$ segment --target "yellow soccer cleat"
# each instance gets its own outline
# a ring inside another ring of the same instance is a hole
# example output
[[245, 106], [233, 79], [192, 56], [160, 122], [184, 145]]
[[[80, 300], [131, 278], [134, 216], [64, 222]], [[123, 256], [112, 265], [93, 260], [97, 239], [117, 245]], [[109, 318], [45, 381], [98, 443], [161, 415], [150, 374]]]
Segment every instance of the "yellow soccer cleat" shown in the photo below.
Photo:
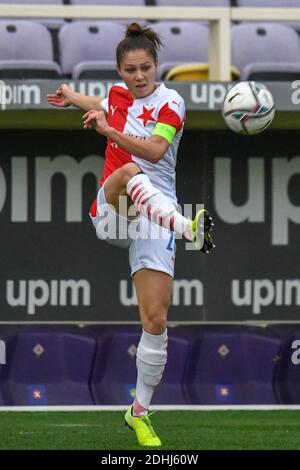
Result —
[[127, 410], [125, 416], [125, 425], [129, 427], [130, 429], [135, 431], [137, 436], [138, 442], [141, 446], [147, 446], [151, 447], [162, 446], [161, 442], [159, 438], [156, 434], [152, 426], [149, 416], [139, 417], [134, 417], [132, 414], [132, 405]]
[[193, 242], [197, 250], [199, 250], [204, 253], [208, 254], [212, 248], [215, 248], [211, 235], [213, 224], [212, 218], [209, 213], [206, 209], [202, 209], [197, 212], [195, 218], [191, 222], [191, 226], [193, 234], [194, 234], [194, 238]]

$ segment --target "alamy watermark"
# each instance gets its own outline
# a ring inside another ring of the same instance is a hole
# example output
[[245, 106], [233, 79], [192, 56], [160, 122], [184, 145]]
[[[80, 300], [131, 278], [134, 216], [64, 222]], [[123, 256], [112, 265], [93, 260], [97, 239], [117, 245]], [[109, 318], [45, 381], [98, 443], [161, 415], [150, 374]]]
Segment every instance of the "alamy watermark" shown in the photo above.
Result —
[[6, 345], [4, 341], [2, 340], [0, 340], [0, 365], [2, 365], [6, 364]]
[[292, 90], [294, 90], [291, 95], [291, 101], [293, 105], [299, 105], [300, 103], [300, 80], [296, 80], [292, 82], [291, 85]]
[[291, 348], [295, 350], [292, 354], [291, 356], [291, 360], [294, 365], [299, 365], [300, 363], [300, 340], [294, 340], [291, 346]]
[[[97, 209], [97, 215], [93, 217], [93, 221], [96, 231], [98, 237], [103, 240], [134, 240], [141, 239], [145, 240], [149, 239], [154, 240], [169, 240], [172, 233], [176, 232], [176, 239], [186, 239], [185, 249], [190, 250], [195, 250], [195, 246], [186, 235], [186, 220], [192, 220], [194, 214], [204, 208], [203, 204], [196, 204], [193, 208], [192, 204], [177, 205], [173, 208], [185, 218], [180, 218], [174, 223], [174, 211], [164, 211], [159, 208], [150, 208], [148, 214], [147, 218], [140, 214], [136, 206], [132, 205], [128, 207], [128, 200], [126, 196], [119, 196], [118, 208], [106, 203], [98, 204]], [[202, 215], [199, 220], [199, 225], [200, 229], [197, 235], [202, 247], [204, 242], [204, 218]], [[203, 225], [202, 229], [200, 226], [201, 222]]]
[[0, 80], [0, 110], [5, 110], [6, 108], [6, 86], [5, 82]]

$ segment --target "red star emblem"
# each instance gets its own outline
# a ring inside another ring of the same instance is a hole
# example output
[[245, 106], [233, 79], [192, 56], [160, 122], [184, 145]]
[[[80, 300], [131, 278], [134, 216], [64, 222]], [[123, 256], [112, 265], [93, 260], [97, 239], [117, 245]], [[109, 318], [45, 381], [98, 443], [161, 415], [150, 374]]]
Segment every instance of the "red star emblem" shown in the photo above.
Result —
[[143, 108], [143, 113], [136, 117], [139, 119], [143, 119], [143, 123], [144, 127], [146, 126], [148, 121], [155, 121], [155, 120], [152, 115], [152, 113], [155, 109], [156, 108], [152, 108], [148, 110], [144, 105]]

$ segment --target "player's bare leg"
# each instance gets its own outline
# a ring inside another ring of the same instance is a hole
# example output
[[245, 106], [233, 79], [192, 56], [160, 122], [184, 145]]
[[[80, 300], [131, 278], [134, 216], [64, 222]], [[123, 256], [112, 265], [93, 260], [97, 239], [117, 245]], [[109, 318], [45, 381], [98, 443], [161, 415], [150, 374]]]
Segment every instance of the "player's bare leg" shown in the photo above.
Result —
[[137, 379], [136, 396], [133, 405], [127, 411], [125, 417], [125, 423], [131, 428], [135, 430], [140, 445], [145, 446], [157, 446], [161, 445], [161, 441], [156, 434], [149, 418], [148, 411], [152, 397], [156, 387], [159, 383], [163, 374], [167, 359], [167, 314], [171, 296], [172, 286], [172, 277], [165, 273], [158, 271], [147, 269], [143, 269], [134, 274], [134, 279], [143, 331], [137, 351], [137, 367], [138, 375]]

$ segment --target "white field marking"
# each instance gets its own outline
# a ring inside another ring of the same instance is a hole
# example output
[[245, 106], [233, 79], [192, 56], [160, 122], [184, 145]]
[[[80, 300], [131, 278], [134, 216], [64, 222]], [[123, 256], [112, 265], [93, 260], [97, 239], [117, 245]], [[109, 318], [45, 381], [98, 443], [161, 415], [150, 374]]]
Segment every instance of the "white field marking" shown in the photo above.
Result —
[[87, 428], [96, 427], [103, 427], [103, 425], [101, 424], [76, 424], [70, 423], [68, 424], [48, 424], [45, 426], [50, 427], [89, 427]]
[[[50, 428], [95, 428], [99, 427], [103, 428], [103, 424], [81, 424], [83, 423], [77, 424], [53, 424], [49, 423], [51, 424], [44, 424], [43, 426]], [[40, 433], [40, 431], [39, 430], [33, 431], [24, 431], [22, 430], [17, 433], [20, 435], [31, 435]], [[53, 433], [55, 432], [53, 429]]]
[[[160, 411], [216, 411], [239, 410], [260, 410], [264, 411], [277, 410], [300, 410], [300, 405], [257, 405], [252, 405], [156, 405], [151, 408]], [[59, 411], [66, 412], [80, 412], [84, 411], [86, 412], [109, 411], [126, 411], [128, 405], [89, 405], [83, 406], [78, 406], [0, 406], [0, 412], [4, 411], [7, 412], [55, 412]]]

